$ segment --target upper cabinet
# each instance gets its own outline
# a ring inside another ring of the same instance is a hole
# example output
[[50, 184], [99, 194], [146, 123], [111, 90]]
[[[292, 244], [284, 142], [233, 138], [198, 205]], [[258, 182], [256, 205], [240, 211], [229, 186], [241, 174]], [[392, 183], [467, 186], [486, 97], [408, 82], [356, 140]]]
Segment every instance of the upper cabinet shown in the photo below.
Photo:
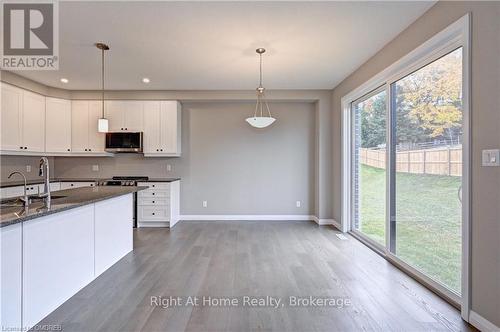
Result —
[[180, 156], [181, 152], [181, 107], [179, 102], [175, 101], [148, 101], [144, 103], [144, 155], [147, 157], [157, 157]]
[[48, 153], [64, 153], [66, 154], [71, 152], [71, 129], [72, 125], [71, 118], [71, 101], [67, 100], [47, 97], [46, 100], [45, 127], [46, 136], [45, 137], [45, 151]]
[[144, 102], [140, 101], [106, 101], [105, 108], [106, 112], [106, 116], [109, 122], [109, 131], [114, 132], [124, 131], [139, 132], [144, 130], [143, 121], [143, 106]]
[[102, 107], [101, 102], [97, 101], [80, 100], [78, 101], [74, 100], [71, 104], [71, 122], [72, 152], [87, 154], [95, 154], [104, 153], [104, 144], [105, 136], [103, 133], [99, 133], [97, 126], [98, 120], [102, 115]]
[[[98, 132], [98, 119], [102, 117], [102, 101], [96, 100], [68, 100], [43, 96], [5, 83], [0, 83], [1, 93], [0, 126], [0, 153], [16, 155], [69, 155], [110, 156], [104, 151], [105, 139], [105, 134]], [[176, 101], [155, 101], [111, 100], [105, 102], [105, 115], [109, 122], [109, 132], [116, 132], [126, 131], [133, 132], [143, 132], [143, 149], [145, 157], [168, 157], [181, 156], [181, 104]]]
[[1, 102], [1, 151], [36, 152], [45, 152], [45, 97], [41, 95], [2, 83], [1, 88], [2, 101]]
[[24, 149], [22, 145], [22, 133], [21, 129], [22, 125], [22, 112], [23, 92], [24, 91], [15, 87], [1, 83], [1, 111], [0, 115], [1, 127], [1, 151], [20, 151]]

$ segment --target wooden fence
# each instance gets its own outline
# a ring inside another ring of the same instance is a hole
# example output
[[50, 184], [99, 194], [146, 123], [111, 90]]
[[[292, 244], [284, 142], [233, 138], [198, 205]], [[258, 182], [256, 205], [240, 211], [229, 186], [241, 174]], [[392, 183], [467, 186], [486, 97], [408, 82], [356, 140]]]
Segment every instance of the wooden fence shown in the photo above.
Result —
[[[457, 147], [449, 147], [430, 149], [402, 151], [397, 152], [396, 161], [396, 171], [401, 172], [419, 174], [430, 174], [456, 176], [462, 176], [462, 146]], [[360, 162], [363, 164], [378, 168], [386, 168], [385, 162], [386, 152], [384, 149], [376, 150], [372, 149], [360, 148], [359, 154]]]

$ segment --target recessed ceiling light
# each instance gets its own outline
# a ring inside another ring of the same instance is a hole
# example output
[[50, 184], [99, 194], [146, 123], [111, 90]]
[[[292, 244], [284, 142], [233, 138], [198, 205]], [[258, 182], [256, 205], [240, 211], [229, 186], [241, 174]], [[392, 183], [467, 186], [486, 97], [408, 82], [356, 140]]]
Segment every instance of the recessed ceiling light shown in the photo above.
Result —
[[61, 82], [66, 84], [67, 83], [70, 81], [66, 78], [61, 78], [60, 80]]
[[150, 83], [150, 79], [148, 78], [144, 78], [143, 77], [142, 82], [148, 84], [146, 83]]

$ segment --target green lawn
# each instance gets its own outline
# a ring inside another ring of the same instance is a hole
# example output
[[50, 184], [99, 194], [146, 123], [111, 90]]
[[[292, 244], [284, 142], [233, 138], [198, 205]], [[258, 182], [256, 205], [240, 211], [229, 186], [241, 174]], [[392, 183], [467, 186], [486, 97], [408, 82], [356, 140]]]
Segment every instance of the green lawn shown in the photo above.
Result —
[[[396, 235], [396, 254], [411, 265], [417, 268], [456, 291], [460, 292], [461, 240], [461, 206], [456, 194], [461, 183], [461, 179], [457, 177], [401, 173], [396, 174]], [[385, 170], [362, 165], [361, 170], [361, 207], [360, 211], [361, 231], [381, 243], [385, 243]]]

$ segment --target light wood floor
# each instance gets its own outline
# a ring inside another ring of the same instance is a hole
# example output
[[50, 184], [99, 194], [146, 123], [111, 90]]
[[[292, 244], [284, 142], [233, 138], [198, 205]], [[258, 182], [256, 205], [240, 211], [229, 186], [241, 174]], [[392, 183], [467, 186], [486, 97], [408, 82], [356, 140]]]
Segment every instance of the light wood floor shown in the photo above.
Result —
[[[461, 319], [458, 311], [396, 268], [355, 239], [349, 236], [347, 240], [338, 239], [336, 230], [329, 226], [320, 227], [312, 222], [181, 222], [172, 229], [139, 229], [134, 232], [135, 250], [74, 296], [39, 324], [60, 324], [64, 331], [326, 331], [462, 331], [471, 329]], [[270, 308], [186, 306], [165, 308], [151, 305], [151, 296], [181, 296], [241, 297], [246, 296], [272, 296], [281, 298], [288, 304], [288, 296], [348, 297], [352, 304], [343, 308], [282, 307]]]

